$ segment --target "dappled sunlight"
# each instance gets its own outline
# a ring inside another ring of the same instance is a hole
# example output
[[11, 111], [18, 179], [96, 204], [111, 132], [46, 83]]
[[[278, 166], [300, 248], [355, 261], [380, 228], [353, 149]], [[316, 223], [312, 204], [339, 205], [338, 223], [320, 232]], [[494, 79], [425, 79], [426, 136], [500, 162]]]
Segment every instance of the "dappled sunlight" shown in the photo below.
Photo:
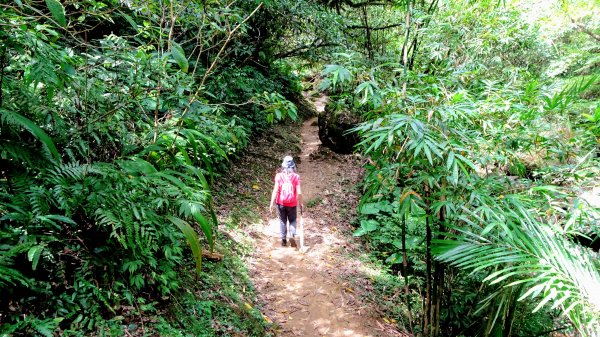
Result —
[[[283, 336], [351, 336], [358, 337], [387, 335], [380, 329], [384, 322], [373, 316], [373, 312], [357, 298], [352, 289], [340, 281], [336, 276], [342, 267], [339, 257], [334, 254], [334, 248], [344, 243], [344, 239], [337, 230], [335, 225], [319, 219], [314, 219], [305, 212], [305, 243], [307, 251], [303, 253], [299, 246], [299, 238], [296, 236], [297, 247], [291, 247], [289, 241], [286, 247], [281, 246], [278, 220], [272, 216], [259, 227], [252, 227], [264, 236], [257, 247], [261, 252], [254, 262], [259, 280], [254, 279], [259, 289], [267, 300], [263, 313], [268, 319], [281, 324]], [[377, 277], [381, 272], [358, 261], [353, 261], [358, 271], [366, 277]]]
[[[322, 200], [319, 204], [324, 206], [317, 212], [314, 206], [305, 208], [303, 216], [304, 220], [304, 249], [300, 249], [300, 227], [298, 222], [295, 240], [296, 246], [292, 247], [289, 237], [286, 246], [281, 246], [279, 221], [274, 213], [267, 214], [260, 225], [252, 225], [252, 231], [261, 235], [255, 244], [256, 253], [249, 259], [254, 281], [262, 303], [261, 311], [268, 321], [275, 322], [279, 336], [332, 336], [337, 337], [398, 336], [393, 327], [378, 316], [368, 303], [363, 303], [361, 297], [339, 277], [348, 267], [348, 261], [339, 255], [339, 249], [347, 245], [347, 238], [340, 233], [341, 226], [333, 215], [336, 210], [327, 203], [332, 200], [334, 191], [331, 187], [324, 189], [325, 183], [332, 180], [342, 169], [332, 161], [312, 161], [306, 152], [317, 151], [319, 141], [313, 129], [311, 137], [303, 137], [304, 152], [300, 155], [302, 162], [300, 169], [303, 187], [305, 205], [311, 200]], [[358, 271], [366, 277], [378, 276], [378, 271], [364, 266], [358, 261], [351, 261], [352, 266], [359, 266]], [[304, 127], [315, 128], [314, 121], [307, 121]]]
[[375, 266], [373, 265], [366, 264], [361, 262], [357, 262], [359, 272], [370, 278], [373, 278], [380, 277], [384, 274], [380, 268], [375, 268]]
[[[278, 239], [269, 238], [270, 247], [268, 261], [269, 273], [263, 274], [264, 280], [269, 284], [276, 285], [269, 293], [274, 305], [268, 305], [269, 309], [265, 314], [270, 318], [280, 322], [285, 329], [283, 335], [322, 336], [376, 336], [363, 330], [368, 323], [368, 314], [363, 319], [360, 315], [360, 310], [351, 306], [350, 302], [355, 300], [336, 281], [330, 274], [330, 269], [336, 266], [320, 261], [323, 257], [313, 253], [312, 257], [301, 254], [298, 249], [289, 246], [281, 247]], [[320, 247], [312, 252], [322, 252]]]

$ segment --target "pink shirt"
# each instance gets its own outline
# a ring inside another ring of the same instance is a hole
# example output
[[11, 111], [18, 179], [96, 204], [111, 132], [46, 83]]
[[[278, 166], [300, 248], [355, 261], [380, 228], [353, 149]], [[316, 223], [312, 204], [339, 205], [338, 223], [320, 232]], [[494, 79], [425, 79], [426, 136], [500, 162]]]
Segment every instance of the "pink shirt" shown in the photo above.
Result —
[[[276, 203], [280, 205], [291, 207], [297, 206], [297, 187], [300, 183], [300, 176], [295, 173], [291, 173], [288, 177], [284, 177], [285, 173], [277, 173], [276, 178], [275, 176], [275, 181], [278, 185], [278, 190], [277, 194]], [[280, 200], [280, 196], [281, 188], [285, 180], [285, 179], [289, 179], [293, 185], [294, 193], [294, 197], [292, 202], [285, 203]]]

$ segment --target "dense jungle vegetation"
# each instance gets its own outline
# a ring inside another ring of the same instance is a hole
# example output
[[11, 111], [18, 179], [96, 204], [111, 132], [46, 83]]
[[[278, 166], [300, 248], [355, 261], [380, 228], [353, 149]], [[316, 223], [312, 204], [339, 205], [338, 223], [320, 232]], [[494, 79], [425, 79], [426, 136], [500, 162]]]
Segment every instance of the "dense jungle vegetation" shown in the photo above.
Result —
[[[346, 149], [360, 153], [367, 162], [355, 235], [361, 238], [381, 268], [386, 291], [399, 292], [402, 305], [388, 308], [402, 330], [415, 336], [548, 336], [554, 332], [584, 336], [600, 336], [600, 264], [598, 260], [600, 203], [600, 4], [595, 0], [538, 1], [342, 0], [272, 0], [268, 1], [174, 0], [18, 0], [0, 2], [0, 336], [91, 336], [158, 335], [163, 336], [270, 335], [269, 322], [250, 304], [253, 294], [241, 257], [245, 248], [233, 244], [221, 233], [213, 199], [215, 183], [254, 138], [275, 124], [306, 117], [301, 91], [330, 96], [323, 118], [343, 126]], [[227, 253], [221, 263], [203, 261], [202, 255], [217, 245]]]

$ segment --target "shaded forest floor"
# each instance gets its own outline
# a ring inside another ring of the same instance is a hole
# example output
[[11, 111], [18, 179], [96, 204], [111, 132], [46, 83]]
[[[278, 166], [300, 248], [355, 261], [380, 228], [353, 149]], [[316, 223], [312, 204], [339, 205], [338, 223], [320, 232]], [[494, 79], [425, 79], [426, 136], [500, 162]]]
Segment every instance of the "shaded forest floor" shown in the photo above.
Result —
[[[384, 317], [383, 310], [372, 301], [374, 275], [369, 275], [369, 269], [358, 257], [365, 248], [359, 240], [352, 237], [352, 222], [355, 218], [360, 193], [354, 189], [363, 172], [361, 159], [353, 155], [341, 155], [333, 153], [320, 145], [316, 118], [305, 121], [302, 125], [277, 126], [260, 139], [256, 139], [239, 162], [234, 164], [228, 175], [231, 179], [219, 179], [217, 202], [220, 206], [219, 214], [225, 223], [236, 224], [242, 231], [230, 227], [222, 229], [236, 241], [253, 247], [246, 257], [247, 264], [257, 295], [255, 306], [260, 309], [265, 320], [272, 324], [272, 333], [278, 336], [402, 336], [395, 328], [395, 321]], [[305, 244], [307, 251], [301, 252], [298, 247], [280, 247], [279, 225], [275, 214], [269, 214], [268, 207], [273, 178], [280, 164], [281, 157], [292, 153], [297, 160], [302, 182], [305, 210], [304, 214]], [[316, 100], [317, 109], [322, 108], [322, 100]]]

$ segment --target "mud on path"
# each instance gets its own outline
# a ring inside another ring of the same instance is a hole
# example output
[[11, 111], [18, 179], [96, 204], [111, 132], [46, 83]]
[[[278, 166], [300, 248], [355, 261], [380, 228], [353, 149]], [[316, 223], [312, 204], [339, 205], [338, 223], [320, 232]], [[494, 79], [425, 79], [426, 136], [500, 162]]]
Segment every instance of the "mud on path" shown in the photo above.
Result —
[[[274, 322], [277, 336], [393, 336], [399, 334], [382, 320], [373, 304], [362, 302], [358, 293], [342, 280], [341, 275], [350, 267], [355, 268], [358, 261], [348, 261], [348, 255], [344, 253], [349, 247], [358, 243], [349, 242], [349, 217], [355, 212], [358, 196], [348, 189], [361, 178], [361, 162], [352, 156], [342, 156], [331, 153], [320, 146], [315, 118], [303, 123], [301, 130], [302, 148], [298, 162], [299, 173], [301, 177], [305, 210], [304, 215], [305, 245], [308, 250], [304, 252], [290, 246], [282, 247], [279, 238], [279, 225], [275, 214], [268, 214], [268, 205], [265, 205], [262, 228], [255, 228], [255, 252], [248, 259], [250, 274], [255, 285], [259, 303], [266, 320]], [[322, 108], [323, 100], [315, 103], [317, 109]]]

